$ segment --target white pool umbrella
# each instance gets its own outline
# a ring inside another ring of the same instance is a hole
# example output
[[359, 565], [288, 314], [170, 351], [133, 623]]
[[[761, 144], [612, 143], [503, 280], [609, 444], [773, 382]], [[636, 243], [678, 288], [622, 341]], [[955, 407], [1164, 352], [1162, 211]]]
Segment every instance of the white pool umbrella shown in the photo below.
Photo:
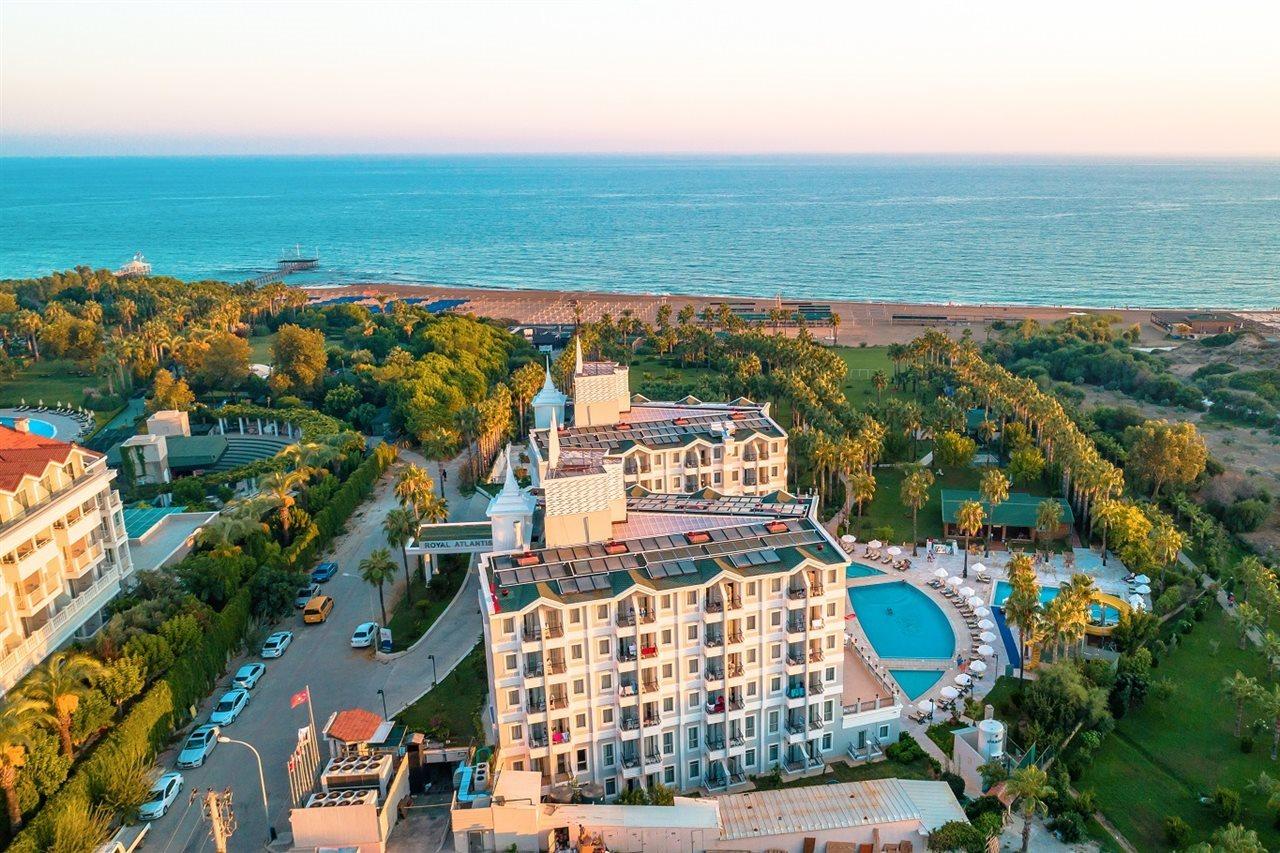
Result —
[[966, 674], [962, 673], [955, 676], [954, 680], [956, 684], [963, 686], [969, 686], [972, 682], [972, 678]]
[[880, 540], [873, 539], [867, 543], [868, 547], [872, 549], [879, 549], [882, 545]]
[[949, 573], [947, 569], [943, 568], [938, 568], [933, 574], [935, 578], [941, 579], [945, 579]]
[[994, 647], [984, 644], [979, 646], [977, 650], [979, 654], [985, 657], [993, 656], [994, 652]]
[[975, 595], [975, 591], [973, 587], [965, 586], [959, 590], [960, 596], [967, 598]]
[[984, 631], [979, 635], [979, 639], [984, 643], [991, 643], [996, 641], [997, 637], [995, 634], [990, 631]]
[[851, 546], [855, 544], [857, 540], [855, 536], [851, 534], [846, 534], [842, 536], [840, 540], [842, 544], [847, 546]]
[[979, 574], [983, 574], [987, 571], [987, 567], [981, 563], [975, 563], [971, 568], [975, 573]]
[[986, 671], [988, 667], [984, 661], [978, 660], [971, 663], [969, 669], [975, 672], [982, 673]]
[[940, 695], [947, 699], [956, 699], [959, 695], [959, 691], [954, 687], [950, 685], [946, 685], [940, 691]]
[[1146, 574], [1141, 574], [1134, 578], [1134, 582], [1138, 584], [1150, 584], [1150, 579]]
[[923, 700], [918, 703], [918, 707], [920, 711], [927, 714], [931, 714], [934, 709], [934, 703], [929, 700]]
[[958, 587], [962, 585], [963, 581], [959, 576], [953, 576], [947, 579], [947, 584], [952, 587]]
[[981, 630], [988, 631], [995, 627], [994, 622], [988, 619], [983, 619], [977, 624]]
[[1145, 584], [1138, 587], [1135, 592], [1140, 595], [1145, 595], [1151, 592], [1151, 587]]
[[888, 554], [895, 557], [900, 555], [902, 553], [902, 549], [897, 546], [892, 546], [887, 549]]
[[982, 605], [982, 599], [975, 595], [966, 598], [966, 604], [971, 607], [975, 608]]
[[986, 618], [990, 616], [991, 612], [989, 608], [985, 606], [981, 606], [976, 608], [975, 609], [975, 615], [981, 618]]
[[1145, 610], [1146, 606], [1145, 600], [1140, 595], [1132, 595], [1128, 600], [1129, 605], [1133, 608], [1139, 610]]

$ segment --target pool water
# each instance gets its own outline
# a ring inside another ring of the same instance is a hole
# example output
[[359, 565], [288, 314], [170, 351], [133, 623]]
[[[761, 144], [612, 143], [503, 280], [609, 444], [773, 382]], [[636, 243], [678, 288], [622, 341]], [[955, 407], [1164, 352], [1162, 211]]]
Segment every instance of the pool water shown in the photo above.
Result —
[[944, 670], [906, 670], [894, 669], [890, 673], [909, 699], [913, 701], [933, 687], [944, 674]]
[[[1091, 606], [1090, 620], [1095, 624], [1102, 625], [1115, 625], [1119, 619], [1119, 612], [1113, 607], [1096, 603]], [[1002, 606], [1011, 593], [1011, 585], [1005, 581], [997, 581], [992, 606]], [[1059, 591], [1058, 587], [1041, 586], [1039, 596], [1042, 605], [1046, 605], [1057, 597]]]
[[[57, 433], [56, 428], [49, 422], [32, 417], [28, 419], [30, 433], [39, 436], [47, 438], [54, 438]], [[0, 424], [12, 428], [15, 422], [15, 418], [7, 416], [0, 416]]]
[[847, 567], [846, 574], [846, 578], [854, 578], [865, 577], [885, 574], [877, 569], [856, 562], [851, 564]]
[[950, 659], [955, 650], [955, 638], [945, 613], [924, 593], [904, 581], [851, 587], [848, 592], [852, 609], [878, 656], [884, 658]]

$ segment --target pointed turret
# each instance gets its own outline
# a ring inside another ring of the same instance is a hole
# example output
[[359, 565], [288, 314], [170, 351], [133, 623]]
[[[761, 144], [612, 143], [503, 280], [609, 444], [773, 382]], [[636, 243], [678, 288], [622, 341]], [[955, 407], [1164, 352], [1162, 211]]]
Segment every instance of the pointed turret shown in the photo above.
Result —
[[552, 377], [548, 360], [546, 370], [544, 384], [531, 402], [534, 413], [534, 425], [536, 429], [545, 429], [549, 426], [553, 412], [558, 422], [564, 422], [567, 397], [556, 386]]
[[558, 422], [553, 412], [549, 425], [548, 440], [548, 450], [547, 461], [549, 471], [558, 468], [560, 448], [558, 429]]
[[527, 547], [532, 530], [532, 519], [536, 503], [534, 498], [519, 487], [514, 471], [515, 466], [508, 451], [506, 458], [506, 466], [503, 489], [488, 503], [486, 514], [492, 525], [495, 550], [504, 551]]
[[583, 357], [580, 337], [575, 337], [575, 376], [583, 374]]

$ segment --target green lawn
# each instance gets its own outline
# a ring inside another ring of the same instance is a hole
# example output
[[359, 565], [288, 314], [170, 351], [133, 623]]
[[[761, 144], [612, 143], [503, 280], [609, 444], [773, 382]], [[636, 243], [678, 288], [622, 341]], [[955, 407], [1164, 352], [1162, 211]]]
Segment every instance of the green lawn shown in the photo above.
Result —
[[247, 339], [250, 346], [250, 359], [252, 363], [271, 364], [272, 360], [271, 353], [271, 345], [274, 340], [275, 334], [270, 334], [259, 336], [252, 336]]
[[[465, 571], [444, 572], [440, 576], [449, 582], [443, 593], [433, 593], [418, 577], [414, 577], [411, 588], [414, 605], [409, 605], [408, 596], [402, 596], [397, 603], [390, 619], [393, 641], [393, 652], [406, 649], [419, 639], [444, 611], [452, 600], [465, 577]], [[420, 606], [423, 600], [429, 603], [424, 607]]]
[[451, 744], [466, 744], [479, 742], [482, 737], [480, 726], [480, 714], [486, 691], [487, 677], [483, 644], [478, 642], [474, 648], [440, 684], [398, 715], [396, 719], [414, 731], [420, 731]]
[[[893, 365], [888, 355], [888, 347], [872, 347], [860, 348], [839, 346], [831, 349], [845, 361], [848, 372], [842, 387], [850, 403], [859, 408], [876, 401], [877, 395], [870, 377], [876, 370], [883, 371], [887, 379], [891, 380], [893, 375]], [[883, 392], [883, 399], [911, 399], [910, 394], [900, 392], [890, 384]]]
[[[1245, 824], [1256, 830], [1266, 848], [1280, 849], [1280, 833], [1266, 814], [1262, 796], [1248, 792], [1245, 785], [1262, 771], [1280, 776], [1280, 763], [1270, 760], [1270, 740], [1264, 735], [1249, 755], [1241, 752], [1233, 732], [1234, 710], [1222, 696], [1221, 681], [1238, 669], [1267, 684], [1265, 668], [1257, 650], [1239, 651], [1231, 621], [1216, 607], [1152, 675], [1171, 679], [1177, 687], [1172, 698], [1165, 702], [1150, 701], [1142, 710], [1121, 719], [1076, 787], [1095, 789], [1100, 809], [1119, 830], [1142, 849], [1168, 849], [1161, 826], [1166, 815], [1176, 814], [1188, 822], [1198, 840], [1204, 840], [1222, 823], [1210, 807], [1200, 804], [1197, 799], [1221, 784], [1241, 791], [1247, 811]], [[1256, 709], [1246, 713], [1246, 722], [1258, 716]], [[1215, 655], [1210, 646], [1215, 641], [1219, 644]]]
[[46, 359], [32, 364], [17, 373], [14, 379], [0, 382], [0, 406], [17, 406], [23, 399], [33, 405], [42, 398], [47, 405], [52, 405], [59, 401], [76, 405], [84, 404], [85, 389], [97, 387], [100, 381], [95, 377], [79, 374], [74, 362], [60, 359]]

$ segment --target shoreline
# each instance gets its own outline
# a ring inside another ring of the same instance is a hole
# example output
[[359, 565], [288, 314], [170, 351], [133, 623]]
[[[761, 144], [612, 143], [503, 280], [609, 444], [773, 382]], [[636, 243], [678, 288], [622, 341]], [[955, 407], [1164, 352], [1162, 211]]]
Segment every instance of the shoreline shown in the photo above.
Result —
[[[573, 325], [577, 306], [583, 321], [594, 321], [607, 312], [616, 318], [627, 309], [644, 322], [654, 323], [659, 306], [666, 304], [676, 313], [687, 304], [700, 312], [703, 307], [727, 302], [765, 312], [780, 299], [787, 303], [804, 303], [828, 307], [841, 318], [834, 342], [852, 345], [874, 345], [910, 341], [926, 326], [954, 329], [957, 335], [967, 327], [975, 333], [997, 321], [1016, 323], [1027, 318], [1046, 323], [1081, 314], [1115, 314], [1123, 324], [1139, 324], [1145, 344], [1167, 343], [1166, 333], [1152, 324], [1152, 313], [1163, 311], [1223, 312], [1237, 315], [1251, 324], [1280, 329], [1280, 308], [1267, 311], [1220, 308], [1100, 307], [1069, 305], [1034, 305], [994, 303], [954, 303], [753, 297], [745, 295], [646, 294], [587, 291], [520, 289], [373, 282], [369, 283], [293, 285], [316, 300], [353, 296], [375, 302], [378, 295], [400, 298], [414, 297], [435, 300], [463, 300], [454, 310], [526, 325]], [[829, 324], [813, 321], [808, 327], [819, 341], [833, 338]]]

